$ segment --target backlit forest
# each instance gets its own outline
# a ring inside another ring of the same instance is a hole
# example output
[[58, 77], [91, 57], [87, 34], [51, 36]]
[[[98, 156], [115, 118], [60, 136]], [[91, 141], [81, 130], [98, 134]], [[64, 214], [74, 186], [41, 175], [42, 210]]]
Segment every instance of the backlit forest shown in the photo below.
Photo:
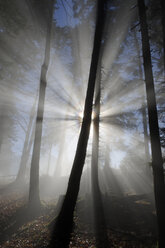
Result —
[[164, 179], [165, 165], [165, 2], [160, 0], [13, 0], [0, 0], [0, 248], [115, 248], [165, 248], [165, 183]]

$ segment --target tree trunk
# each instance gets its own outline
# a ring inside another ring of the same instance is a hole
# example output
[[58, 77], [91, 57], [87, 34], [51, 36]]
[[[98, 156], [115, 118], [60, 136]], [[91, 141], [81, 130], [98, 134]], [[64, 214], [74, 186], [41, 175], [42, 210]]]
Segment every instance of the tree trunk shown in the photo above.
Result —
[[147, 116], [146, 105], [143, 101], [141, 111], [143, 123], [144, 139], [145, 157], [146, 155], [146, 163], [149, 163], [150, 159], [149, 147], [148, 140], [149, 136], [148, 138], [147, 123]]
[[40, 83], [39, 96], [36, 121], [35, 133], [33, 150], [32, 154], [32, 158], [30, 174], [30, 179], [29, 200], [29, 207], [33, 207], [32, 208], [36, 205], [40, 206], [39, 187], [39, 169], [40, 149], [41, 145], [42, 129], [43, 120], [44, 106], [45, 99], [46, 83], [46, 76], [47, 74], [50, 57], [50, 52], [51, 32], [52, 26], [53, 10], [54, 0], [51, 0], [50, 14], [48, 24], [46, 39], [46, 43], [44, 61], [41, 70]]
[[[35, 110], [36, 102], [37, 99], [35, 99], [35, 100], [30, 113], [30, 118], [26, 133], [23, 149], [22, 155], [21, 157], [20, 166], [16, 179], [14, 183], [19, 184], [21, 184], [25, 182], [25, 178], [26, 166], [29, 154], [31, 154], [27, 151], [29, 151], [29, 144], [31, 143], [30, 140], [30, 134], [33, 127], [32, 128], [33, 120], [33, 115]], [[32, 134], [31, 135], [32, 137]]]
[[109, 246], [106, 227], [106, 223], [105, 219], [103, 206], [101, 193], [99, 185], [98, 167], [99, 149], [99, 126], [100, 106], [100, 94], [101, 94], [100, 90], [101, 74], [101, 70], [100, 72], [101, 66], [99, 62], [99, 71], [97, 74], [96, 88], [94, 110], [93, 131], [92, 151], [91, 172], [92, 193], [93, 199], [93, 203], [94, 223], [94, 229], [96, 237], [96, 243], [98, 248], [105, 248], [109, 247]]
[[53, 146], [53, 142], [51, 142], [50, 147], [48, 159], [48, 164], [47, 171], [47, 175], [49, 175], [49, 172], [51, 164], [51, 155]]
[[4, 136], [5, 131], [4, 128], [6, 124], [5, 122], [6, 120], [5, 119], [5, 115], [7, 111], [5, 104], [1, 104], [0, 109], [0, 131], [1, 129], [0, 136], [0, 153], [1, 151], [2, 146], [3, 142]]
[[165, 1], [163, 0], [161, 0], [161, 6], [162, 20], [162, 24], [163, 38], [163, 55], [164, 69], [164, 76], [165, 74]]
[[[96, 91], [95, 98], [94, 111], [93, 128], [93, 132], [92, 149], [92, 153], [91, 170], [91, 174], [92, 190], [92, 194], [94, 195], [94, 199], [96, 195], [97, 197], [97, 193], [98, 191], [100, 195], [99, 181], [98, 176], [98, 165], [99, 147], [99, 125], [100, 107], [100, 86], [97, 86], [98, 90]], [[99, 75], [97, 79], [97, 84], [100, 84], [100, 75]], [[99, 74], [101, 73], [97, 73]], [[100, 64], [99, 65], [100, 67]]]
[[[150, 160], [149, 143], [149, 137], [147, 129], [147, 113], [145, 97], [145, 92], [144, 90], [144, 94], [143, 94], [141, 99], [142, 103], [141, 111], [143, 124], [144, 138], [144, 144], [146, 160], [146, 164], [147, 168], [146, 168], [148, 171], [148, 164]], [[142, 83], [143, 83], [143, 75], [141, 61], [140, 49], [136, 34], [136, 31], [134, 31], [135, 46], [136, 46], [138, 58], [139, 58], [138, 61], [139, 73], [139, 77]]]
[[[64, 148], [66, 144], [66, 124], [64, 124], [64, 128], [62, 129], [64, 129], [62, 133], [62, 136], [59, 143], [59, 150], [57, 159], [56, 166], [54, 172], [54, 178], [56, 179], [61, 177], [62, 175], [62, 168], [63, 162], [65, 158], [62, 157], [64, 152]], [[67, 116], [68, 115], [65, 115], [64, 120], [66, 120]]]
[[70, 176], [67, 190], [61, 210], [56, 220], [55, 227], [52, 238], [51, 247], [56, 247], [61, 248], [68, 247], [69, 243], [69, 238], [72, 227], [73, 219], [73, 215], [79, 190], [81, 176], [85, 160], [86, 154], [87, 145], [89, 136], [91, 120], [92, 109], [95, 84], [97, 70], [101, 44], [103, 28], [104, 10], [104, 0], [98, 0], [98, 4], [96, 26], [94, 39], [94, 43], [91, 61], [87, 92], [85, 102], [84, 111], [84, 115], [83, 119], [75, 156]]
[[146, 14], [144, 0], [138, 0], [139, 15], [140, 19], [142, 39], [142, 47], [143, 53], [144, 69], [146, 86], [147, 100], [149, 120], [149, 125], [151, 141], [152, 159], [152, 163], [154, 182], [154, 188], [156, 208], [157, 215], [158, 229], [158, 238], [159, 248], [165, 248], [165, 238], [164, 234], [165, 226], [165, 188], [163, 170], [163, 164], [161, 150], [159, 132], [158, 120], [156, 104], [154, 85], [153, 78], [151, 59], [150, 47], [149, 43], [148, 30], [146, 18]]

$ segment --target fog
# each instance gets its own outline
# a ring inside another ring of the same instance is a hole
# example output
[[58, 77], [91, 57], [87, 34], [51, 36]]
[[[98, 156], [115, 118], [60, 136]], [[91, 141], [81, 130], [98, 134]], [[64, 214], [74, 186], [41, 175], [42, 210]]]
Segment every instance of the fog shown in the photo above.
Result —
[[[113, 221], [109, 204], [117, 197], [144, 195], [145, 201], [151, 201], [154, 209], [154, 204], [151, 148], [149, 134], [148, 118], [141, 46], [141, 35], [138, 23], [138, 12], [135, 1], [125, 0], [127, 1], [109, 1], [107, 5], [101, 52], [100, 73], [100, 86], [101, 90], [100, 107], [99, 138], [98, 171], [99, 183], [105, 216], [108, 223], [112, 221], [114, 229], [122, 229], [123, 223]], [[42, 134], [39, 163], [39, 188], [41, 203], [49, 204], [53, 201], [57, 203], [60, 196], [65, 195], [72, 166], [75, 155], [79, 135], [83, 118], [83, 113], [94, 39], [96, 12], [96, 1], [74, 1], [56, 0], [54, 4], [53, 23], [51, 31], [50, 60], [46, 77], [46, 91], [43, 122], [41, 121], [36, 125], [42, 125]], [[44, 59], [48, 24], [49, 24], [50, 8], [48, 1], [17, 0], [13, 1], [1, 0], [0, 5], [0, 128], [0, 189], [2, 201], [5, 195], [17, 193], [28, 201], [30, 178], [30, 172], [34, 142], [41, 71]], [[81, 179], [77, 210], [81, 212], [84, 208], [83, 219], [90, 218], [93, 223], [92, 216], [93, 208], [91, 194], [91, 168], [94, 125], [92, 119], [85, 162]], [[154, 39], [151, 32], [151, 44], [154, 76], [160, 127], [162, 150], [164, 158], [164, 114], [162, 110], [165, 103], [163, 99], [162, 84], [163, 73], [162, 64], [162, 50]], [[151, 19], [149, 19], [150, 25], [154, 25]], [[133, 226], [131, 232], [135, 232]]]

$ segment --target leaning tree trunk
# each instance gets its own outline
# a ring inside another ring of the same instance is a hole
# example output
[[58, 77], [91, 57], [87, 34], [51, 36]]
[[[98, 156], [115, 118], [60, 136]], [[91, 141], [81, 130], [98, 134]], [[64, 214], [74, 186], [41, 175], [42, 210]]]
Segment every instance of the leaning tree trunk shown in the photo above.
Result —
[[158, 236], [159, 248], [165, 248], [165, 238], [164, 234], [165, 226], [165, 188], [163, 170], [163, 164], [161, 151], [159, 131], [157, 111], [154, 86], [152, 68], [151, 57], [149, 41], [148, 30], [146, 18], [146, 14], [144, 0], [138, 0], [139, 15], [140, 19], [142, 39], [142, 46], [143, 54], [144, 68], [146, 87], [147, 99], [148, 111], [149, 121], [149, 125], [151, 141], [152, 159], [152, 163], [154, 182], [154, 188], [156, 208], [157, 215], [158, 229]]
[[104, 10], [104, 0], [98, 0], [98, 4], [96, 25], [93, 50], [92, 54], [90, 70], [88, 84], [87, 92], [85, 102], [84, 111], [84, 115], [81, 129], [78, 141], [77, 148], [72, 168], [69, 180], [68, 185], [67, 191], [59, 214], [56, 220], [55, 227], [53, 234], [51, 243], [51, 247], [56, 247], [61, 248], [68, 247], [69, 242], [68, 238], [72, 229], [73, 215], [79, 190], [81, 176], [85, 160], [86, 154], [87, 145], [89, 136], [91, 120], [92, 109], [95, 84], [97, 70], [101, 44], [103, 28]]
[[50, 14], [48, 24], [46, 39], [46, 43], [44, 61], [41, 70], [40, 83], [39, 96], [37, 112], [36, 121], [35, 133], [33, 150], [32, 154], [32, 158], [30, 174], [30, 179], [29, 200], [29, 207], [33, 207], [32, 208], [36, 205], [40, 206], [39, 187], [39, 167], [40, 151], [41, 143], [42, 129], [43, 119], [44, 105], [45, 99], [46, 83], [46, 76], [47, 74], [50, 57], [50, 52], [51, 32], [52, 26], [53, 10], [54, 0], [51, 0]]

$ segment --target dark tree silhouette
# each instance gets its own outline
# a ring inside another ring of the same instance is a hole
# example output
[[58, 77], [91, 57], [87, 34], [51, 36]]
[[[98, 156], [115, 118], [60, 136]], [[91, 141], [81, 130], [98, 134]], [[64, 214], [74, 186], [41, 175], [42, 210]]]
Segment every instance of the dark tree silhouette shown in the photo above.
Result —
[[66, 194], [59, 214], [56, 220], [55, 226], [50, 247], [68, 247], [69, 243], [69, 236], [72, 229], [73, 219], [73, 215], [74, 211], [79, 190], [81, 176], [85, 160], [86, 154], [87, 145], [89, 136], [91, 121], [92, 110], [93, 100], [97, 70], [100, 53], [100, 49], [101, 45], [102, 37], [104, 22], [104, 5], [105, 1], [98, 0], [97, 12], [95, 33], [94, 38], [94, 42], [91, 61], [89, 77], [84, 109], [84, 114], [76, 152], [71, 172], [69, 180]]
[[33, 150], [32, 154], [32, 158], [30, 174], [30, 179], [29, 200], [29, 207], [40, 206], [39, 187], [39, 169], [40, 149], [41, 145], [42, 129], [43, 118], [44, 108], [45, 97], [46, 85], [46, 77], [48, 69], [50, 57], [50, 47], [51, 39], [52, 21], [54, 8], [54, 0], [51, 0], [49, 4], [50, 4], [49, 9], [50, 13], [49, 14], [49, 18], [47, 31], [46, 40], [45, 52], [44, 61], [41, 70], [40, 82], [39, 95], [38, 106], [37, 111], [36, 122], [35, 133]]
[[164, 213], [165, 205], [165, 188], [163, 170], [163, 162], [162, 158], [160, 141], [158, 121], [155, 94], [153, 78], [150, 49], [148, 31], [145, 8], [144, 0], [138, 0], [138, 4], [140, 21], [142, 38], [142, 47], [143, 53], [144, 69], [146, 86], [147, 100], [149, 120], [149, 125], [151, 141], [152, 159], [152, 163], [154, 182], [154, 188], [156, 208], [158, 225], [158, 236], [159, 248], [165, 247], [165, 238], [164, 234], [165, 226], [165, 211]]
[[161, 0], [161, 12], [162, 24], [163, 38], [163, 52], [164, 58], [163, 56], [164, 66], [164, 72], [165, 70], [165, 1], [163, 0]]

